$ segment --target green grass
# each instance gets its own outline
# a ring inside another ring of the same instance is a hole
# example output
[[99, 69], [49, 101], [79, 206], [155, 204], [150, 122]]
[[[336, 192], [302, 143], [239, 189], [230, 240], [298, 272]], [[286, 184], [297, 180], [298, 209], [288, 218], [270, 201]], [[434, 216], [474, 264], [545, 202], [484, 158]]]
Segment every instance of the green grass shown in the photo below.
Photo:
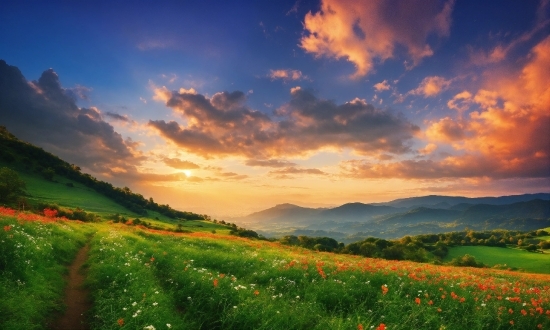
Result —
[[[162, 234], [149, 230], [123, 224], [65, 222], [50, 223], [30, 222], [21, 224], [12, 217], [0, 217], [0, 225], [10, 225], [9, 229], [0, 230], [3, 261], [0, 268], [0, 329], [42, 329], [60, 307], [61, 278], [63, 267], [86, 238], [87, 233], [95, 233], [91, 243], [87, 283], [94, 302], [87, 316], [92, 330], [117, 329], [328, 329], [374, 329], [384, 324], [391, 330], [420, 329], [536, 329], [539, 324], [544, 328], [550, 327], [550, 319], [544, 312], [550, 309], [550, 276], [509, 272], [490, 269], [447, 267], [416, 263], [374, 259], [312, 251], [265, 241], [251, 240], [207, 231], [215, 224], [189, 222], [204, 232], [177, 234], [166, 232]], [[50, 244], [56, 248], [49, 258], [40, 250]], [[44, 217], [30, 215], [39, 221]]]
[[516, 268], [521, 269], [527, 272], [550, 274], [550, 253], [547, 252], [543, 253], [528, 252], [524, 250], [509, 248], [490, 247], [480, 246], [461, 246], [450, 248], [448, 254], [443, 261], [448, 262], [455, 258], [468, 254], [474, 256], [478, 262], [479, 261], [489, 266], [502, 265], [500, 266], [506, 265], [511, 268]]
[[[66, 267], [72, 260], [78, 250], [85, 242], [95, 229], [91, 225], [79, 224], [75, 222], [53, 223], [47, 223], [19, 221], [14, 217], [0, 215], [0, 262], [0, 329], [45, 329], [46, 325], [57, 313], [62, 311], [63, 307], [62, 297], [65, 284], [63, 276], [66, 272]], [[28, 219], [36, 217], [33, 215], [27, 215]]]
[[[138, 217], [138, 215], [126, 209], [112, 200], [81, 184], [59, 176], [53, 178], [58, 182], [49, 181], [38, 175], [21, 172], [19, 172], [20, 178], [26, 182], [26, 190], [29, 195], [27, 199], [32, 203], [44, 202], [58, 205], [63, 207], [74, 208], [79, 207], [87, 211], [99, 214], [104, 216], [117, 213], [129, 217]], [[74, 187], [67, 186], [66, 183], [72, 183]]]

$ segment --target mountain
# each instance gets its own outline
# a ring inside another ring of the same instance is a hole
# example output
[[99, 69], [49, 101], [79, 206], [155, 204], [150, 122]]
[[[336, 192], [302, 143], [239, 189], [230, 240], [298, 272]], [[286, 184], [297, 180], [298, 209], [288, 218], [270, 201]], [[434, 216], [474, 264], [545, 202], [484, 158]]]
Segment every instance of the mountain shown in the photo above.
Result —
[[302, 207], [292, 204], [287, 203], [285, 204], [280, 204], [268, 209], [253, 213], [247, 216], [233, 219], [240, 222], [269, 223], [277, 222], [284, 223], [298, 223], [311, 218], [321, 213], [325, 209], [319, 209]]
[[347, 221], [367, 221], [376, 216], [385, 215], [402, 211], [403, 209], [390, 206], [378, 206], [370, 204], [365, 204], [356, 202], [358, 203], [349, 203], [333, 208], [325, 210], [318, 215], [318, 220]]
[[[402, 236], [465, 230], [466, 228], [477, 230], [503, 229], [516, 230], [533, 230], [550, 226], [550, 194], [541, 193], [510, 196], [474, 198], [438, 196], [428, 196], [402, 199], [386, 203], [392, 205], [376, 204], [348, 203], [331, 209], [311, 209], [289, 204], [282, 204], [270, 209], [254, 213], [244, 218], [254, 224], [254, 229], [259, 230], [266, 236], [299, 235], [308, 235], [319, 234], [334, 238], [347, 243], [370, 236], [385, 238], [397, 238]], [[426, 203], [432, 206], [427, 208]]]
[[[502, 205], [528, 201], [536, 199], [550, 200], [550, 193], [538, 193], [536, 194], [529, 194], [493, 197], [479, 197], [473, 198], [457, 196], [444, 196], [434, 195], [397, 199], [389, 202], [372, 204], [373, 205], [381, 205], [397, 207], [411, 208], [424, 206], [427, 207], [448, 208], [462, 203], [473, 204]], [[440, 207], [442, 206], [448, 206], [446, 207]]]

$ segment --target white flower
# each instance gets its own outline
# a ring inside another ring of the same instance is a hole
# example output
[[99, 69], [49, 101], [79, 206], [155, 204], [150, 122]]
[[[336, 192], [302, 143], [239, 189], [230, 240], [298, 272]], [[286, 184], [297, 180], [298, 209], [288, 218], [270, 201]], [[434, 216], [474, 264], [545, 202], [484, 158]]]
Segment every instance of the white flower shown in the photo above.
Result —
[[132, 306], [136, 306], [137, 302], [134, 302], [133, 301]]
[[171, 328], [171, 324], [167, 324], [165, 325], [169, 328]]
[[150, 325], [143, 328], [145, 330], [156, 330], [154, 326], [152, 325]]
[[159, 304], [156, 302], [155, 302], [151, 305], [156, 306]]
[[234, 309], [238, 308], [236, 307], [238, 306], [233, 306]]

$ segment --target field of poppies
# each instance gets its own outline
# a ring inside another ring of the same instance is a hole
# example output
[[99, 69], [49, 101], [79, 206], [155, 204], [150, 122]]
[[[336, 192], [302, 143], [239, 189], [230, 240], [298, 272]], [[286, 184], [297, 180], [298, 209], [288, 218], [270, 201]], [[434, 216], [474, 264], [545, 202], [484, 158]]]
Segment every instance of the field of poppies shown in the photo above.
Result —
[[[448, 267], [410, 262], [402, 262], [312, 251], [280, 244], [206, 232], [178, 233], [107, 223], [87, 224], [50, 217], [20, 214], [4, 209], [0, 211], [0, 273], [0, 329], [44, 329], [52, 314], [60, 309], [63, 267], [86, 241], [91, 239], [91, 250], [87, 265], [87, 282], [93, 303], [88, 317], [91, 329], [513, 329], [550, 329], [550, 276], [488, 269]], [[20, 306], [37, 309], [31, 318]], [[53, 288], [46, 293], [45, 286]]]

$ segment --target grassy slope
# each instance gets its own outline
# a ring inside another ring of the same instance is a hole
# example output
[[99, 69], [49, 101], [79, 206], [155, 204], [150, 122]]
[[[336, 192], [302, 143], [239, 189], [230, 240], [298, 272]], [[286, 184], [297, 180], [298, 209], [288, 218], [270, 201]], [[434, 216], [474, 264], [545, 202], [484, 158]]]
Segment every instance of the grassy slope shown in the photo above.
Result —
[[444, 261], [447, 262], [455, 258], [468, 254], [474, 256], [479, 261], [489, 266], [500, 265], [508, 265], [508, 266], [522, 269], [528, 272], [541, 273], [550, 273], [550, 253], [535, 253], [517, 249], [493, 247], [475, 246], [462, 246], [458, 247], [449, 248], [449, 252]]
[[[150, 223], [155, 226], [159, 226], [165, 229], [175, 229], [178, 222], [154, 211], [148, 211], [148, 216], [144, 217], [134, 213], [105, 196], [81, 184], [58, 175], [55, 176], [54, 182], [46, 180], [41, 175], [26, 172], [15, 169], [19, 173], [20, 177], [26, 184], [27, 198], [32, 205], [41, 202], [60, 205], [59, 206], [73, 209], [78, 208], [106, 217], [117, 213], [129, 219], [139, 218]], [[181, 223], [182, 229], [197, 232], [208, 232], [215, 230], [219, 233], [223, 233], [227, 234], [229, 231], [228, 227], [216, 224], [206, 221], [185, 221]], [[72, 183], [74, 187], [70, 187], [65, 184]]]
[[[138, 215], [128, 210], [110, 199], [83, 185], [59, 176], [54, 177], [56, 182], [49, 181], [38, 175], [21, 172], [19, 172], [21, 179], [25, 181], [27, 193], [31, 196], [27, 197], [31, 203], [44, 202], [55, 204], [63, 207], [74, 208], [79, 207], [87, 211], [103, 215], [108, 215], [116, 213], [126, 216], [137, 217]], [[65, 183], [72, 183], [75, 187], [68, 187]]]

